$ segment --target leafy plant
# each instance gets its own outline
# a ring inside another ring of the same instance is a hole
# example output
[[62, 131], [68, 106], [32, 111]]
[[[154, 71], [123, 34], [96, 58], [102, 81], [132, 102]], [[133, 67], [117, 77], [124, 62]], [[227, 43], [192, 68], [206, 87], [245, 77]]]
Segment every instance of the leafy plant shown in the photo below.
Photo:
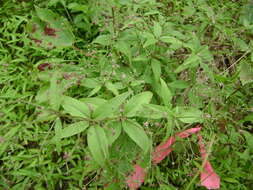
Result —
[[201, 131], [204, 144], [208, 145], [211, 139], [212, 144], [208, 158], [221, 180], [221, 189], [252, 189], [252, 110], [253, 106], [252, 95], [252, 10], [251, 1], [246, 2], [222, 1], [179, 1], [131, 0], [77, 1], [64, 0], [28, 1], [7, 0], [1, 2], [0, 39], [0, 145], [0, 189], [125, 189], [127, 178], [139, 165], [146, 173], [144, 184], [140, 189], [176, 189], [199, 188], [195, 176], [201, 172], [201, 161], [198, 156], [197, 138], [193, 136], [183, 143], [179, 138], [173, 146], [174, 151], [160, 165], [152, 166], [152, 153], [156, 146], [174, 134], [178, 134], [199, 123], [204, 126]]
[[31, 38], [35, 43], [39, 45], [50, 49], [56, 47], [66, 47], [71, 46], [74, 42], [74, 37], [71, 31], [70, 26], [66, 19], [61, 17], [55, 13], [48, 9], [44, 9], [36, 7], [36, 16], [33, 16], [32, 20], [29, 23], [27, 27], [30, 34]]

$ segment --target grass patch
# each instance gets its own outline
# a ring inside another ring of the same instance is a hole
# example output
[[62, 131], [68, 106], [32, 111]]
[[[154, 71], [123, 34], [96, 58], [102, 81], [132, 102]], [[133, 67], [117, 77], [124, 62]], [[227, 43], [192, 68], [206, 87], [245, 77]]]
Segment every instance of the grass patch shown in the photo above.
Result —
[[253, 45], [252, 41], [253, 33], [252, 1], [202, 1], [133, 0], [117, 1], [109, 0], [79, 1], [61, 0], [33, 1], [7, 0], [0, 2], [0, 21], [0, 117], [0, 189], [127, 189], [126, 178], [131, 172], [134, 164], [139, 164], [148, 170], [145, 181], [140, 189], [205, 189], [198, 180], [192, 182], [193, 176], [199, 172], [201, 165], [196, 136], [180, 140], [173, 146], [174, 150], [163, 162], [153, 167], [151, 163], [151, 153], [156, 146], [173, 134], [200, 124], [204, 127], [201, 131], [206, 145], [213, 141], [209, 158], [215, 171], [221, 177], [221, 189], [252, 189], [253, 134], [253, 65]]

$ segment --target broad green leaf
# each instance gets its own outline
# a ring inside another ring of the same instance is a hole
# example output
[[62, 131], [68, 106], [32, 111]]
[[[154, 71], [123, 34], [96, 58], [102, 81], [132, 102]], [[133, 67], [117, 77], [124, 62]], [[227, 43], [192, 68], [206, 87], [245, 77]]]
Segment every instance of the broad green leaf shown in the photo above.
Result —
[[119, 94], [118, 90], [114, 84], [110, 82], [106, 82], [105, 84], [106, 88], [112, 92], [115, 96], [119, 95]]
[[152, 33], [144, 31], [145, 32], [141, 33], [141, 36], [146, 39], [153, 38], [154, 38], [154, 35]]
[[124, 102], [126, 99], [130, 94], [131, 93], [127, 92], [113, 98], [107, 102], [100, 106], [95, 110], [93, 114], [93, 118], [98, 119], [103, 119], [107, 117], [111, 117], [114, 113], [116, 111], [120, 112], [119, 106], [124, 103]]
[[159, 94], [161, 97], [163, 101], [164, 105], [171, 107], [169, 106], [171, 106], [172, 94], [170, 90], [164, 80], [160, 78], [161, 86], [160, 93], [162, 94]]
[[96, 97], [91, 97], [93, 98], [83, 98], [79, 100], [81, 101], [88, 105], [90, 109], [91, 108], [93, 110], [94, 110], [101, 105], [107, 102], [105, 99], [100, 98]]
[[240, 182], [233, 178], [225, 177], [224, 176], [223, 180], [229, 183], [235, 183], [240, 184]]
[[87, 104], [76, 99], [66, 96], [64, 96], [63, 101], [62, 107], [63, 107], [66, 112], [73, 116], [80, 117], [88, 117], [90, 116], [90, 112], [89, 108]]
[[49, 103], [52, 109], [57, 110], [59, 110], [60, 105], [62, 102], [62, 91], [61, 87], [57, 82], [59, 75], [59, 73], [58, 72], [54, 72], [52, 77], [50, 81], [49, 94]]
[[158, 60], [154, 59], [152, 59], [151, 64], [152, 69], [154, 76], [155, 80], [158, 81], [159, 81], [161, 74], [161, 64]]
[[194, 7], [192, 6], [185, 6], [183, 9], [182, 15], [184, 15], [187, 19], [187, 17], [191, 17], [193, 14], [194, 16], [194, 14], [196, 11]]
[[56, 137], [59, 138], [65, 138], [73, 136], [79, 134], [88, 128], [89, 124], [89, 123], [85, 121], [81, 121], [79, 122], [78, 122], [71, 124], [64, 128], [60, 131], [59, 132]]
[[[202, 48], [198, 53], [198, 55], [201, 59], [203, 64], [203, 61], [208, 62], [213, 61], [213, 56], [211, 52], [209, 51], [209, 47], [207, 46], [202, 46]], [[208, 64], [204, 64], [202, 65], [206, 65]], [[208, 69], [210, 69], [209, 66]]]
[[153, 45], [157, 43], [158, 42], [156, 38], [155, 40], [155, 37], [150, 33], [144, 32], [143, 35], [146, 39], [146, 41], [143, 46], [143, 48], [145, 48], [151, 45]]
[[178, 73], [186, 69], [191, 68], [198, 66], [201, 60], [199, 56], [194, 54], [192, 55], [191, 55], [185, 60], [183, 64], [179, 65], [179, 66], [175, 71], [175, 73]]
[[133, 61], [139, 62], [138, 61], [148, 62], [149, 60], [149, 59], [146, 55], [142, 54], [140, 55], [136, 56], [138, 57], [133, 58]]
[[126, 87], [124, 83], [125, 82], [117, 82], [113, 83], [115, 87], [119, 90], [125, 89]]
[[185, 123], [192, 123], [201, 122], [199, 123], [203, 122], [203, 115], [202, 111], [199, 110], [199, 109], [192, 107], [178, 107], [174, 108], [174, 110], [175, 113], [177, 118], [181, 121]]
[[59, 135], [62, 130], [62, 124], [60, 118], [56, 118], [54, 127], [55, 135], [56, 136], [60, 138], [60, 135]]
[[253, 112], [244, 117], [243, 121], [253, 121]]
[[242, 62], [241, 64], [240, 75], [239, 73], [240, 79], [243, 85], [245, 85], [245, 84], [253, 82], [253, 67], [251, 63], [246, 62]]
[[246, 131], [243, 131], [243, 133], [245, 137], [246, 141], [248, 145], [248, 146], [253, 153], [253, 135], [250, 133]]
[[[206, 62], [202, 60], [202, 62], [200, 62], [200, 66], [203, 70], [205, 74], [206, 73], [209, 78], [211, 82], [215, 82], [214, 75], [215, 75], [212, 69], [211, 70], [209, 64], [206, 64]], [[213, 58], [210, 57], [212, 61]], [[237, 73], [236, 75], [238, 75]], [[237, 78], [236, 76], [235, 78]]]
[[108, 139], [108, 144], [111, 145], [112, 145], [115, 140], [120, 136], [122, 130], [121, 123], [120, 121], [111, 121], [107, 123], [106, 126], [106, 131], [105, 129]]
[[48, 100], [49, 96], [48, 98], [49, 90], [47, 85], [46, 87], [39, 89], [37, 94], [35, 98], [35, 100], [39, 103], [47, 102], [49, 99]]
[[184, 89], [189, 87], [189, 84], [185, 81], [181, 80], [178, 80], [174, 81], [168, 84], [169, 87], [177, 89]]
[[98, 79], [94, 78], [87, 78], [81, 81], [81, 85], [87, 88], [89, 88], [93, 89], [98, 86], [101, 86], [100, 81], [99, 83]]
[[233, 40], [236, 46], [242, 51], [248, 51], [249, 50], [249, 46], [247, 45], [245, 41], [239, 38], [233, 38]]
[[204, 48], [202, 46], [200, 40], [195, 34], [191, 36], [191, 40], [184, 44], [185, 45], [183, 46], [188, 48], [192, 51], [192, 55], [196, 54]]
[[59, 3], [63, 0], [49, 0], [48, 5], [49, 6], [54, 6], [58, 4], [56, 3]]
[[74, 42], [74, 35], [73, 35], [68, 22], [67, 19], [64, 18], [55, 13], [48, 9], [44, 9], [36, 7], [36, 12], [37, 16], [33, 16], [31, 21], [28, 23], [27, 27], [29, 34], [31, 38], [36, 44], [47, 48], [60, 47], [66, 47], [71, 46]]
[[124, 130], [131, 139], [146, 153], [148, 152], [148, 151], [151, 147], [151, 142], [145, 132], [139, 124], [135, 122], [126, 120], [128, 121], [123, 121], [122, 124]]
[[98, 164], [102, 166], [105, 162], [106, 160], [109, 156], [108, 146], [109, 146], [108, 140], [105, 132], [104, 129], [99, 126], [91, 126], [88, 130], [88, 136], [87, 134], [88, 143], [88, 147], [94, 159]]
[[188, 93], [188, 97], [189, 105], [191, 105], [195, 107], [195, 108], [199, 108], [203, 107], [203, 97], [198, 96], [197, 94], [199, 93], [196, 93], [202, 90], [200, 89], [191, 89]]
[[68, 9], [70, 9], [72, 13], [73, 12], [80, 12], [81, 11], [85, 13], [88, 12], [89, 7], [88, 6], [84, 4], [80, 4], [75, 2], [68, 4]]
[[152, 97], [152, 93], [148, 91], [141, 93], [134, 96], [129, 100], [125, 106], [125, 114], [127, 117], [131, 117], [135, 116], [135, 115], [141, 108], [143, 104], [147, 104], [151, 101]]
[[154, 26], [153, 31], [154, 29], [154, 35], [157, 37], [155, 38], [159, 38], [162, 34], [162, 28], [159, 22], [154, 22]]
[[51, 11], [52, 10], [36, 7], [35, 8], [36, 12], [38, 16], [42, 21], [51, 23], [55, 25], [59, 24], [56, 21], [58, 15], [59, 17], [59, 15]]
[[[176, 30], [172, 29], [170, 33], [172, 36], [176, 37], [176, 39], [180, 40], [184, 40], [188, 39], [187, 34], [183, 34], [183, 33]], [[164, 36], [167, 37], [169, 36]]]
[[132, 55], [130, 46], [127, 42], [120, 40], [122, 41], [118, 41], [115, 45], [116, 50], [117, 50], [124, 54], [124, 56], [125, 54], [131, 63], [132, 57]]
[[161, 106], [152, 104], [144, 104], [138, 112], [137, 112], [136, 116], [141, 117], [152, 119], [159, 119], [166, 118], [168, 117], [167, 108], [165, 106]]
[[246, 29], [248, 29], [252, 34], [253, 32], [253, 4], [251, 0], [249, 0], [247, 4], [244, 5], [246, 6], [243, 6], [241, 13], [240, 20], [242, 24], [243, 24]]
[[56, 149], [58, 153], [61, 151], [61, 144], [60, 140], [61, 138], [62, 124], [60, 118], [56, 118], [54, 126], [55, 136], [53, 139], [53, 140], [56, 145]]
[[171, 44], [171, 48], [176, 49], [181, 48], [183, 46], [183, 42], [172, 36], [162, 36], [160, 39], [162, 42]]
[[99, 92], [102, 87], [103, 86], [97, 86], [89, 93], [88, 97], [90, 97], [94, 95]]
[[199, 8], [200, 10], [204, 11], [210, 20], [214, 23], [215, 21], [215, 16], [216, 16], [214, 11], [212, 7], [208, 6], [208, 4], [207, 3], [203, 3]]
[[143, 80], [135, 80], [131, 82], [130, 85], [134, 87], [135, 86], [139, 86], [145, 83], [145, 81]]
[[36, 120], [39, 122], [52, 121], [56, 119], [57, 118], [56, 114], [53, 114], [52, 111], [46, 110], [41, 111], [43, 112], [39, 112], [39, 114], [37, 116]]
[[94, 43], [100, 44], [106, 46], [113, 44], [112, 43], [111, 35], [107, 34], [108, 35], [101, 35], [96, 38], [93, 42]]
[[149, 39], [144, 43], [143, 48], [145, 48], [151, 45], [153, 45], [157, 43], [157, 40], [155, 38], [151, 38]]
[[251, 152], [250, 148], [252, 147], [248, 147], [243, 151], [245, 152], [240, 153], [242, 152], [236, 152], [236, 153], [240, 158], [242, 160], [246, 161], [250, 159], [251, 159]]

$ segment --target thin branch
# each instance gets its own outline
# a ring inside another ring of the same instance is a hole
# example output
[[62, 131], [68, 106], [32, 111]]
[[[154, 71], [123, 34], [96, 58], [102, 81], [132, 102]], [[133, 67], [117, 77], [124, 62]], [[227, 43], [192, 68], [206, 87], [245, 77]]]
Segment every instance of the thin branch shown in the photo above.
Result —
[[223, 74], [231, 68], [241, 61], [245, 56], [251, 52], [249, 49], [248, 51], [247, 51], [238, 59], [231, 65], [226, 69], [222, 72], [220, 74], [222, 75]]

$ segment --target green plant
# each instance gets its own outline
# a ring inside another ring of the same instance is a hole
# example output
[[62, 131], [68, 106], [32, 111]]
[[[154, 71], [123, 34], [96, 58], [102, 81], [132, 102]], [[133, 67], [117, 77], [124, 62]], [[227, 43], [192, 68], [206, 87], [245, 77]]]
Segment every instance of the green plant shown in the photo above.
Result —
[[[192, 178], [201, 167], [196, 144], [197, 140], [195, 136], [183, 143], [179, 140], [173, 146], [175, 151], [156, 167], [151, 166], [151, 153], [155, 146], [176, 132], [181, 131], [198, 123], [203, 123], [202, 135], [206, 144], [215, 136], [209, 159], [221, 180], [221, 189], [252, 189], [252, 110], [253, 106], [252, 95], [252, 28], [251, 1], [197, 1], [135, 0], [73, 1], [67, 0], [27, 1], [8, 0], [0, 2], [0, 22], [0, 142], [0, 188], [7, 189], [126, 189], [126, 178], [132, 171], [135, 163], [149, 169], [146, 179], [141, 189], [184, 189], [191, 184]], [[200, 189], [197, 181], [193, 181], [191, 188]]]

